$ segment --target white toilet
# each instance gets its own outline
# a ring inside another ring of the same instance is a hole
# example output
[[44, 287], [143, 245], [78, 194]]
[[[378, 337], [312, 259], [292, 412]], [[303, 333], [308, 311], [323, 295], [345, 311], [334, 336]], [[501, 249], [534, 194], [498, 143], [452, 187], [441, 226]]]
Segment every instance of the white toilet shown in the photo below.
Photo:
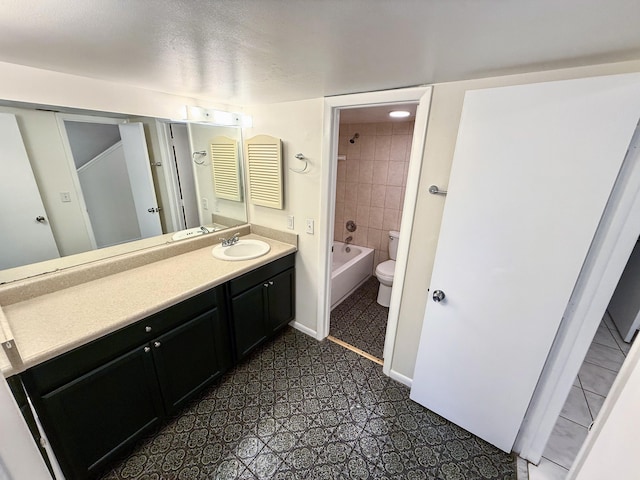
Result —
[[379, 264], [377, 266], [375, 270], [375, 274], [380, 283], [377, 299], [377, 303], [385, 307], [389, 307], [393, 281], [396, 262], [395, 263], [399, 237], [399, 232], [395, 231], [390, 231], [389, 234], [389, 248], [388, 248], [390, 259]]

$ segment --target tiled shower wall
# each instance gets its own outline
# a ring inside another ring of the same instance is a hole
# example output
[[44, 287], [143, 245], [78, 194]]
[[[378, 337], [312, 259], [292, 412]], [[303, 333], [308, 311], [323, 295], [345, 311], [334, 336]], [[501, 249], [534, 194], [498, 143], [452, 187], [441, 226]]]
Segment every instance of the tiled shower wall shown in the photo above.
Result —
[[[346, 161], [338, 161], [334, 240], [343, 241], [349, 235], [353, 235], [353, 244], [375, 248], [374, 266], [388, 258], [388, 231], [399, 230], [405, 191], [414, 121], [407, 122], [394, 122], [355, 124], [341, 124], [339, 132], [339, 155], [346, 155]], [[358, 229], [353, 233], [347, 231], [345, 225], [348, 220], [355, 220]], [[356, 132], [361, 136], [352, 144], [348, 141]]]

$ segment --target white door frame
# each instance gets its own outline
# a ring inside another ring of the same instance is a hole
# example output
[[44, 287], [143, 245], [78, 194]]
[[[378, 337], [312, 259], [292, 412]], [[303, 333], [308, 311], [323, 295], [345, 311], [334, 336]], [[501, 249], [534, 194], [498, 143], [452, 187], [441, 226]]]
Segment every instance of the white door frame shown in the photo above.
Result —
[[160, 156], [167, 190], [169, 198], [165, 202], [164, 208], [168, 210], [171, 225], [167, 225], [168, 231], [179, 231], [186, 228], [181, 212], [181, 207], [179, 204], [178, 185], [178, 181], [175, 167], [173, 163], [173, 156], [171, 152], [171, 146], [169, 130], [169, 124], [173, 123], [186, 124], [185, 122], [161, 120], [155, 119], [158, 140], [160, 147]]
[[97, 249], [97, 244], [82, 191], [67, 132], [64, 121], [70, 121], [86, 123], [115, 124], [113, 125], [128, 123], [126, 119], [121, 119], [83, 115], [60, 113], [56, 113], [56, 119], [70, 174], [74, 188], [76, 197], [79, 203], [86, 230], [93, 250]]
[[[540, 458], [604, 313], [640, 233], [640, 129], [636, 128], [629, 150], [619, 173], [566, 311], [517, 438], [514, 449], [522, 457], [537, 464]], [[611, 407], [620, 393], [626, 379], [618, 376], [607, 399], [607, 406]], [[587, 438], [582, 450], [589, 449], [599, 432], [596, 428]], [[605, 422], [610, 408], [603, 408], [595, 425]]]
[[405, 197], [401, 222], [400, 239], [398, 247], [395, 273], [385, 340], [383, 373], [390, 375], [401, 299], [408, 256], [410, 235], [412, 230], [422, 163], [432, 88], [428, 86], [330, 97], [325, 98], [323, 136], [323, 165], [321, 183], [320, 241], [319, 276], [318, 309], [316, 335], [317, 340], [325, 339], [329, 333], [331, 265], [331, 246], [333, 241], [334, 227], [336, 184], [339, 124], [339, 113], [340, 109], [358, 108], [401, 103], [418, 103], [413, 135]]

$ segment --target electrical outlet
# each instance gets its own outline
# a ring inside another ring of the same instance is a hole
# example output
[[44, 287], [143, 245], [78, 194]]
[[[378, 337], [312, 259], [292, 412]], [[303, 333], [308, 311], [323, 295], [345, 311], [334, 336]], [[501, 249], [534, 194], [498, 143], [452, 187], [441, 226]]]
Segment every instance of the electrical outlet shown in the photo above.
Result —
[[71, 199], [70, 192], [60, 192], [61, 201], [65, 203], [71, 202]]
[[309, 234], [313, 235], [314, 233], [314, 220], [312, 219], [306, 219], [306, 233]]
[[288, 215], [287, 218], [287, 228], [293, 230], [294, 228], [294, 216], [292, 215]]
[[208, 199], [206, 198], [202, 198], [201, 201], [202, 207], [204, 210], [208, 210], [209, 208]]

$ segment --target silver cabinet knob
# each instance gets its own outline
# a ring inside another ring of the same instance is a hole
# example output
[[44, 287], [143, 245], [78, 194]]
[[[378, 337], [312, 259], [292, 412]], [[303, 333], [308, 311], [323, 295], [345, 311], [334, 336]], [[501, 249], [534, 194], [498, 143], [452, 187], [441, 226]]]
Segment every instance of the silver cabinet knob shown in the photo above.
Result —
[[147, 333], [152, 331], [152, 327], [150, 326], [146, 326], [145, 328], [145, 332], [147, 332]]
[[270, 286], [274, 284], [274, 282], [273, 281], [269, 281], [268, 283]]
[[264, 287], [268, 287], [270, 285], [268, 283], [264, 283], [263, 285]]
[[144, 348], [144, 352], [147, 353], [151, 350], [150, 347], [146, 346]]
[[159, 348], [161, 345], [161, 343], [157, 341], [155, 342], [154, 343], [154, 347]]
[[445, 299], [445, 294], [443, 291], [439, 290], [435, 290], [432, 297], [433, 299], [433, 301], [438, 302], [438, 303]]

